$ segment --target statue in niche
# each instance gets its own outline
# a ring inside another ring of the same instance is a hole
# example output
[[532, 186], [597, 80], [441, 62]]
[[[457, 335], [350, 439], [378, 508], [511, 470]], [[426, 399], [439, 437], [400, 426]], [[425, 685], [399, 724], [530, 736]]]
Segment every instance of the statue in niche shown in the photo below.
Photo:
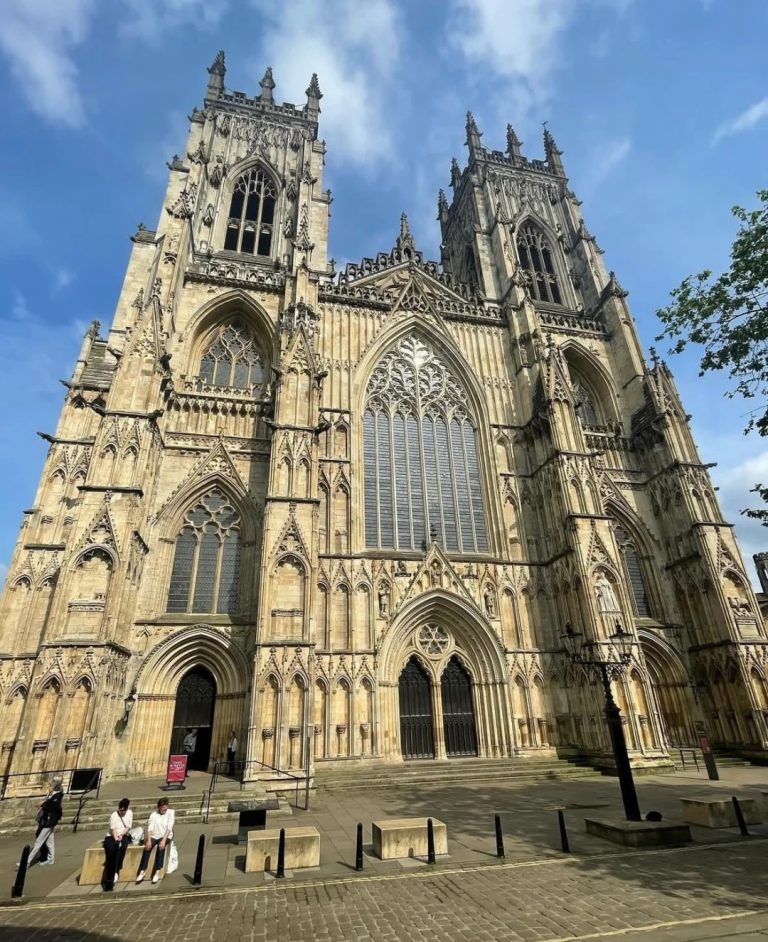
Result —
[[395, 576], [407, 576], [408, 574], [406, 563], [404, 559], [399, 559], [396, 565]]
[[611, 583], [602, 572], [596, 581], [595, 590], [597, 598], [599, 611], [609, 613], [616, 613], [621, 611], [620, 606], [613, 587]]
[[386, 583], [382, 583], [379, 587], [378, 595], [379, 613], [380, 616], [385, 618], [389, 616], [390, 606], [390, 591], [389, 587]]
[[732, 595], [728, 597], [728, 603], [735, 618], [751, 617], [753, 613], [749, 602], [741, 596]]
[[495, 594], [489, 586], [484, 593], [484, 601], [486, 613], [490, 618], [496, 617], [496, 605]]

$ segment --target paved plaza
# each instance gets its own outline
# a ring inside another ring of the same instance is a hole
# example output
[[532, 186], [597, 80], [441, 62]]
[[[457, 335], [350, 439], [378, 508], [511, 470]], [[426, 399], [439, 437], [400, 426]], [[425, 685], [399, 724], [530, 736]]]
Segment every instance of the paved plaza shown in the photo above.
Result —
[[[30, 871], [24, 904], [0, 908], [0, 936], [3, 942], [166, 938], [170, 933], [186, 942], [233, 939], [330, 940], [401, 939], [546, 940], [611, 936], [642, 930], [643, 937], [677, 940], [768, 936], [768, 825], [754, 825], [747, 839], [734, 830], [693, 829], [695, 843], [684, 848], [630, 852], [585, 834], [583, 816], [619, 813], [617, 781], [596, 776], [577, 781], [518, 784], [497, 783], [331, 793], [315, 795], [310, 811], [278, 816], [272, 824], [314, 824], [322, 833], [321, 867], [288, 873], [285, 880], [243, 872], [244, 848], [232, 843], [233, 822], [225, 819], [206, 826], [190, 824], [177, 828], [181, 868], [159, 886], [127, 884], [113, 894], [76, 885], [83, 849], [99, 838], [98, 832], [59, 833], [55, 866]], [[370, 840], [370, 820], [407, 814], [432, 814], [448, 823], [449, 855], [432, 868], [419, 859], [380, 862], [366, 852], [364, 874], [354, 873], [354, 829], [360, 819]], [[679, 797], [715, 793], [758, 797], [768, 786], [768, 769], [727, 769], [720, 783], [710, 783], [701, 775], [648, 776], [637, 780], [643, 810], [660, 810], [666, 819], [679, 817]], [[13, 864], [23, 839], [17, 834], [0, 838], [0, 865], [8, 876], [2, 897], [8, 901]], [[190, 885], [198, 834], [209, 838], [202, 888]], [[566, 805], [572, 853], [566, 856], [559, 848], [556, 805]], [[498, 812], [504, 821], [506, 861], [496, 860], [492, 817]]]

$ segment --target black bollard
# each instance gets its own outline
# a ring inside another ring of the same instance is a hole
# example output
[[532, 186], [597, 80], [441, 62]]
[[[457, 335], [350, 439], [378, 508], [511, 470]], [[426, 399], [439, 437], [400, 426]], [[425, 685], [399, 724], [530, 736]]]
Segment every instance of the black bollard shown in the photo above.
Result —
[[284, 878], [285, 874], [285, 829], [281, 827], [279, 835], [278, 856], [276, 874], [276, 878]]
[[110, 892], [114, 890], [114, 878], [117, 866], [117, 861], [120, 850], [120, 843], [113, 841], [111, 847], [106, 856], [106, 861], [102, 885], [103, 891]]
[[501, 819], [498, 813], [495, 817], [496, 848], [496, 854], [498, 858], [504, 858], [505, 856]]
[[736, 819], [742, 836], [749, 836], [749, 832], [743, 814], [740, 804], [736, 796], [732, 796], [732, 800], [734, 808]]
[[195, 886], [200, 886], [202, 882], [203, 863], [205, 847], [205, 835], [201, 834], [199, 838], [192, 884]]
[[564, 814], [562, 809], [558, 809], [557, 813], [558, 815], [558, 819], [562, 851], [565, 853], [570, 853], [570, 849]]
[[435, 864], [436, 860], [435, 855], [434, 831], [432, 818], [427, 818], [427, 864]]
[[357, 823], [356, 846], [355, 871], [363, 871], [363, 827], [362, 823]]
[[19, 867], [11, 893], [12, 898], [21, 898], [23, 895], [24, 886], [27, 870], [28, 860], [31, 850], [31, 845], [25, 845], [22, 851]]

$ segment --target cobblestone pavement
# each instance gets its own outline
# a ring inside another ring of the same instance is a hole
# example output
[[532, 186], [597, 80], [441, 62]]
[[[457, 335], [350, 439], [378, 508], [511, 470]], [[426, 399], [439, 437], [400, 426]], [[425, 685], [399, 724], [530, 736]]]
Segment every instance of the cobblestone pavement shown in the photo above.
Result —
[[435, 869], [419, 865], [399, 873], [359, 875], [311, 881], [288, 879], [249, 887], [191, 890], [174, 894], [105, 896], [29, 903], [0, 909], [0, 937], [5, 942], [91, 942], [177, 938], [186, 942], [217, 942], [221, 940], [278, 940], [282, 942], [354, 940], [468, 940], [484, 942], [499, 940], [553, 940], [623, 936], [683, 941], [698, 939], [758, 940], [768, 935], [768, 840], [755, 838], [709, 846], [696, 845], [673, 850], [643, 851], [458, 867], [447, 864]]

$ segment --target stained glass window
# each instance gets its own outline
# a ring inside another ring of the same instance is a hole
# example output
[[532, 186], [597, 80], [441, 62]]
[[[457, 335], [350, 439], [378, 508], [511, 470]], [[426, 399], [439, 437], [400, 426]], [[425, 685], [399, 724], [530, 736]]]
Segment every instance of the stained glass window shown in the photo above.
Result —
[[225, 239], [225, 249], [242, 253], [263, 256], [271, 256], [277, 193], [274, 182], [263, 169], [253, 168], [241, 176], [234, 185]]
[[363, 423], [364, 438], [365, 534], [368, 547], [421, 549], [432, 533], [445, 549], [456, 552], [487, 552], [488, 542], [476, 442], [476, 428], [468, 412], [466, 393], [426, 343], [412, 334], [385, 355], [369, 380]]
[[167, 612], [234, 613], [238, 611], [238, 590], [240, 563], [240, 534], [238, 513], [218, 490], [213, 490], [186, 513], [184, 523], [177, 539], [167, 604]]
[[240, 389], [249, 389], [264, 382], [264, 361], [251, 333], [245, 323], [238, 319], [221, 325], [209, 343], [201, 359], [199, 378], [200, 382], [209, 385], [233, 387]]
[[557, 275], [554, 267], [551, 248], [546, 238], [540, 229], [532, 223], [525, 223], [518, 232], [516, 239], [518, 256], [521, 267], [526, 276], [531, 295], [535, 300], [558, 304], [562, 303]]
[[651, 617], [651, 610], [642, 565], [635, 545], [628, 533], [620, 525], [615, 524], [615, 533], [617, 542], [622, 553], [635, 610], [636, 614], [640, 617]]

